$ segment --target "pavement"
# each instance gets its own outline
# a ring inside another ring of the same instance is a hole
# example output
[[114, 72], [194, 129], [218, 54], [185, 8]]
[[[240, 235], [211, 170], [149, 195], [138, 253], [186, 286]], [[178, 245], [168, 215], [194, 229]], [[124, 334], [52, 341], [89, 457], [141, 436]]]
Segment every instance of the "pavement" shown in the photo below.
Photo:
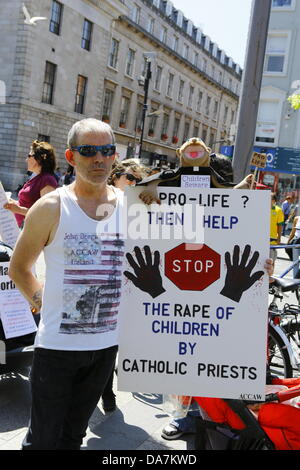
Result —
[[[186, 434], [176, 440], [170, 441], [164, 440], [161, 436], [161, 429], [170, 422], [170, 417], [164, 412], [162, 404], [162, 396], [158, 394], [146, 394], [117, 391], [117, 375], [114, 379], [114, 390], [116, 394], [117, 408], [114, 412], [105, 414], [100, 401], [91, 418], [87, 432], [82, 445], [83, 450], [113, 451], [120, 450], [167, 451], [184, 451], [188, 450], [193, 451], [194, 447], [194, 435]], [[30, 405], [30, 393], [28, 377], [25, 372], [24, 374], [11, 374], [0, 377], [0, 450], [19, 450], [27, 428]], [[284, 250], [278, 250], [278, 258], [275, 265], [275, 274], [283, 271], [287, 265], [287, 257]], [[44, 268], [43, 255], [37, 262], [37, 273], [39, 278], [44, 279]], [[283, 301], [287, 301], [286, 297]]]

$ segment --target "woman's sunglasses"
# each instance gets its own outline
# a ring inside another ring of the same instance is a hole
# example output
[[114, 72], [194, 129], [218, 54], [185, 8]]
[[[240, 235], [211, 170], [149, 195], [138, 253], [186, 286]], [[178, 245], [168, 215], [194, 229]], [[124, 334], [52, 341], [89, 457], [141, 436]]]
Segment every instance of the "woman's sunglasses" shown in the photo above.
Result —
[[125, 175], [127, 180], [131, 182], [135, 181], [137, 183], [141, 182], [143, 180], [140, 178], [138, 178], [133, 175], [128, 173], [124, 173], [120, 172], [121, 173], [116, 173], [116, 176], [119, 177]]
[[99, 146], [89, 145], [85, 145], [73, 147], [71, 147], [72, 152], [73, 150], [77, 151], [84, 157], [94, 157], [99, 151], [103, 157], [108, 157], [113, 156], [116, 152], [116, 145], [110, 144], [107, 145]]

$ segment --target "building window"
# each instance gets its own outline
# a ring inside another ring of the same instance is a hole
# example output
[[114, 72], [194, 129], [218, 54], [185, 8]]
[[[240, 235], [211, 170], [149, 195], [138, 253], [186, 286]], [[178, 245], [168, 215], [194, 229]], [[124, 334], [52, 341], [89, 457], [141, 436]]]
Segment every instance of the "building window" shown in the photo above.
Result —
[[213, 115], [213, 119], [216, 120], [217, 120], [218, 106], [218, 101], [215, 101], [214, 106]]
[[157, 107], [151, 107], [151, 112], [150, 111], [151, 116], [149, 122], [149, 128], [148, 135], [154, 135], [155, 133], [156, 126], [157, 122], [157, 115], [154, 114], [151, 114], [155, 112], [159, 110], [158, 109]]
[[173, 136], [178, 137], [179, 130], [180, 124], [180, 119], [179, 117], [175, 117], [174, 121]]
[[50, 23], [49, 30], [53, 33], [58, 35], [60, 34], [61, 22], [63, 5], [59, 2], [55, 0], [53, 0], [52, 5], [52, 9]]
[[189, 46], [186, 44], [184, 44], [183, 49], [183, 56], [187, 61], [189, 57]]
[[137, 106], [136, 121], [136, 131], [141, 131], [142, 126], [143, 108], [143, 103], [138, 102]]
[[132, 77], [134, 68], [135, 55], [135, 51], [133, 49], [129, 49], [127, 56], [126, 68], [125, 72], [128, 76]]
[[278, 116], [280, 116], [280, 102], [276, 100], [270, 101], [265, 101], [261, 100], [259, 106], [257, 122], [256, 135], [256, 142], [259, 142], [269, 144], [276, 144], [277, 133], [278, 127]]
[[205, 113], [206, 116], [210, 116], [210, 111], [211, 101], [211, 97], [207, 96], [206, 102]]
[[136, 4], [134, 4], [132, 11], [131, 17], [134, 22], [138, 24], [139, 24], [140, 20], [141, 8]]
[[144, 57], [143, 60], [141, 70], [141, 75], [144, 77], [146, 77], [147, 69], [148, 65], [148, 61], [146, 57]]
[[189, 137], [190, 123], [191, 122], [186, 121], [184, 125], [183, 142], [187, 141]]
[[207, 128], [203, 126], [202, 133], [202, 139], [204, 143], [206, 143], [208, 130]]
[[155, 79], [154, 88], [155, 90], [160, 91], [161, 82], [162, 76], [162, 67], [158, 66], [157, 65], [156, 71], [156, 75]]
[[174, 34], [173, 41], [173, 51], [177, 53], [178, 52], [179, 38], [175, 35]]
[[209, 142], [209, 146], [211, 149], [216, 142], [215, 135], [216, 137], [216, 131], [211, 129]]
[[167, 42], [167, 28], [165, 27], [163, 27], [161, 31], [161, 43], [162, 41], [165, 45]]
[[86, 19], [84, 21], [83, 27], [83, 31], [81, 45], [82, 48], [88, 50], [89, 52], [91, 45], [92, 27], [93, 23]]
[[194, 59], [193, 64], [197, 67], [198, 67], [199, 57], [199, 56], [198, 52], [194, 52]]
[[113, 105], [114, 91], [109, 89], [106, 89], [105, 91], [104, 98], [103, 111], [102, 116], [102, 120], [105, 120], [109, 122], [111, 118], [112, 107]]
[[193, 107], [193, 101], [194, 91], [194, 87], [192, 86], [190, 86], [189, 92], [188, 103], [188, 107], [191, 108]]
[[149, 17], [148, 26], [148, 32], [153, 35], [154, 33], [155, 19], [153, 17]]
[[193, 133], [193, 137], [199, 137], [199, 124], [195, 124], [194, 127]]
[[109, 60], [108, 65], [116, 69], [117, 67], [118, 59], [119, 43], [120, 42], [113, 38], [112, 38], [110, 51], [109, 56]]
[[180, 80], [179, 88], [178, 93], [178, 101], [182, 103], [183, 102], [183, 98], [184, 84], [185, 84], [183, 80]]
[[203, 59], [203, 63], [202, 68], [203, 72], [205, 72], [206, 74], [207, 68], [207, 60], [205, 59]]
[[199, 91], [198, 94], [197, 104], [196, 107], [196, 111], [200, 113], [201, 112], [202, 100], [203, 96], [203, 92], [201, 91]]
[[162, 128], [161, 137], [163, 140], [167, 140], [168, 139], [168, 135], [169, 119], [169, 114], [165, 113], [164, 112], [163, 119]]
[[53, 104], [53, 98], [55, 81], [56, 71], [56, 64], [46, 61], [45, 71], [44, 78], [42, 96], [42, 102], [45, 103], [49, 104]]
[[287, 58], [289, 46], [289, 33], [279, 33], [275, 34], [271, 32], [267, 41], [266, 52], [264, 72], [271, 73], [285, 73], [287, 65]]
[[174, 74], [170, 73], [169, 74], [167, 86], [167, 95], [168, 97], [172, 97], [173, 88], [174, 78]]
[[231, 124], [234, 124], [235, 118], [235, 112], [233, 109], [231, 112]]
[[288, 9], [292, 9], [294, 6], [294, 0], [272, 0], [272, 8]]
[[228, 112], [229, 109], [228, 106], [225, 106], [224, 111], [223, 119], [223, 123], [226, 125], [227, 122]]
[[211, 76], [214, 80], [215, 76], [215, 66], [212, 65], [211, 68]]
[[75, 107], [74, 111], [78, 113], [83, 114], [84, 109], [84, 105], [86, 93], [87, 82], [87, 78], [83, 76], [79, 75], [78, 76], [76, 91], [75, 103]]
[[127, 128], [128, 115], [129, 113], [130, 100], [128, 97], [122, 96], [121, 103], [121, 109], [120, 116], [119, 127]]

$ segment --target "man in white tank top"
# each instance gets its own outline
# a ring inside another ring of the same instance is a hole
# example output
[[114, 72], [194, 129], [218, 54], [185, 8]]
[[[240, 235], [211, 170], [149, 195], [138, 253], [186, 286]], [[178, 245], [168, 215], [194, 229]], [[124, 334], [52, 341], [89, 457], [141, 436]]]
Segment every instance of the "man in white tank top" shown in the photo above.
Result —
[[[117, 321], [120, 298], [122, 262], [124, 247], [120, 225], [120, 215], [122, 211], [122, 193], [107, 184], [116, 152], [113, 132], [109, 125], [95, 119], [85, 119], [74, 124], [68, 135], [67, 161], [76, 170], [76, 179], [71, 185], [60, 188], [40, 199], [28, 212], [23, 230], [16, 245], [10, 264], [10, 276], [37, 312], [41, 311], [41, 319], [36, 337], [33, 364], [31, 373], [32, 403], [31, 417], [27, 434], [23, 443], [23, 450], [52, 449], [76, 450], [80, 448], [90, 417], [98, 402], [113, 368], [117, 349]], [[45, 287], [41, 286], [31, 270], [41, 251], [44, 251], [46, 270]]]

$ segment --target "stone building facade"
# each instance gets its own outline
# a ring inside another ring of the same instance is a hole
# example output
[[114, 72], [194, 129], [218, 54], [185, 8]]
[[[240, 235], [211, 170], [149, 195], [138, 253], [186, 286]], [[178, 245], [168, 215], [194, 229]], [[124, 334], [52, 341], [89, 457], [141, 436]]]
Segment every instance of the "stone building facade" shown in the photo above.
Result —
[[22, 180], [26, 169], [25, 159], [31, 142], [35, 138], [50, 140], [57, 152], [59, 167], [65, 169], [64, 153], [68, 131], [74, 122], [85, 117], [95, 117], [109, 120], [116, 134], [118, 149], [121, 157], [137, 155], [139, 147], [141, 120], [145, 90], [138, 79], [146, 73], [147, 60], [150, 56], [152, 74], [149, 84], [148, 107], [146, 114], [142, 158], [147, 163], [154, 164], [156, 160], [175, 162], [175, 149], [186, 139], [196, 135], [202, 138], [217, 151], [219, 142], [228, 139], [230, 127], [236, 118], [242, 70], [220, 48], [168, 1], [146, 0], [26, 0], [25, 4], [31, 16], [42, 16], [47, 18], [32, 26], [25, 23], [21, 0], [1, 1], [0, 12], [0, 177], [6, 189], [15, 189]]
[[[15, 189], [23, 179], [26, 168], [25, 160], [32, 140], [37, 138], [49, 140], [56, 150], [59, 165], [62, 169], [66, 167], [64, 156], [68, 131], [74, 122], [86, 116], [100, 117], [105, 73], [103, 66], [106, 62], [109, 48], [112, 21], [122, 15], [126, 14], [127, 10], [122, 2], [114, 0], [64, 0], [60, 2], [49, 0], [28, 0], [24, 2], [31, 16], [42, 16], [48, 19], [37, 22], [36, 26], [25, 24], [21, 0], [6, 0], [1, 4], [0, 19], [1, 23], [0, 34], [0, 80], [5, 83], [6, 93], [5, 103], [0, 105], [0, 156], [1, 166], [0, 177], [6, 189]], [[87, 20], [92, 26], [90, 45], [85, 39], [84, 27]], [[80, 77], [86, 78], [85, 91], [83, 97], [80, 87]]]
[[271, 186], [273, 190], [283, 199], [286, 193], [295, 192], [300, 198], [300, 114], [299, 110], [293, 110], [287, 99], [291, 94], [300, 94], [300, 65], [298, 59], [300, 43], [299, 29], [300, 19], [300, 0], [272, 0], [269, 26], [258, 114], [255, 141], [258, 150], [267, 153], [267, 165], [265, 171], [260, 172], [261, 182]]

